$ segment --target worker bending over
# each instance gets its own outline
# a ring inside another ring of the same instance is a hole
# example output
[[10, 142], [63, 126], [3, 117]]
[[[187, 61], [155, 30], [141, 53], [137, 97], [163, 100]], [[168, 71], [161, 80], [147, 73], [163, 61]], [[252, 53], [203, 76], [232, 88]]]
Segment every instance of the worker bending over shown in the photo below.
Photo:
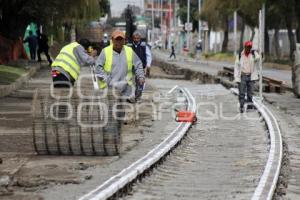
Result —
[[112, 44], [109, 46], [103, 49], [100, 55], [96, 61], [96, 75], [99, 79], [100, 84], [100, 88], [104, 89], [108, 87], [111, 88], [113, 87], [119, 90], [123, 96], [127, 96], [130, 101], [133, 101], [135, 97], [134, 93], [133, 78], [133, 72], [137, 78], [137, 81], [141, 84], [145, 84], [145, 78], [144, 74], [143, 65], [141, 61], [131, 48], [125, 45], [125, 35], [121, 30], [117, 30], [112, 33]]

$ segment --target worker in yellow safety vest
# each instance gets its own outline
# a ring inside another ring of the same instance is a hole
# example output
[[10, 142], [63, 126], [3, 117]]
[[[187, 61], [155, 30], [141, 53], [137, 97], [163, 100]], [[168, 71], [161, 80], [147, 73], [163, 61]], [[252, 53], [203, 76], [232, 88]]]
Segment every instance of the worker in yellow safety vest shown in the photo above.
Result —
[[103, 49], [100, 55], [96, 61], [96, 75], [99, 80], [100, 88], [105, 89], [103, 88], [112, 87], [117, 88], [122, 94], [124, 96], [132, 97], [134, 100], [134, 92], [133, 75], [135, 75], [140, 84], [145, 84], [145, 79], [142, 61], [139, 58], [134, 52], [131, 47], [125, 46], [125, 34], [119, 30], [115, 30], [112, 34], [112, 44], [109, 46]]
[[52, 75], [54, 87], [70, 87], [74, 85], [74, 83], [78, 78], [81, 70], [81, 66], [88, 65], [94, 65], [95, 61], [94, 57], [97, 55], [97, 51], [87, 52], [91, 45], [90, 41], [86, 39], [82, 39], [78, 42], [74, 42], [67, 45], [63, 47], [51, 66], [52, 68]]

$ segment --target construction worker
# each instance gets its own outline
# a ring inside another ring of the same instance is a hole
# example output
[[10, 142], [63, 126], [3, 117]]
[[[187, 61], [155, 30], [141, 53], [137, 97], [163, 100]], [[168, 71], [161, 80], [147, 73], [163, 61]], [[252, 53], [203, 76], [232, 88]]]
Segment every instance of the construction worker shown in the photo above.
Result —
[[94, 58], [98, 52], [92, 51], [89, 56], [87, 51], [91, 45], [90, 41], [86, 39], [82, 39], [78, 42], [74, 42], [64, 46], [54, 61], [51, 66], [52, 68], [52, 75], [54, 87], [69, 87], [73, 86], [75, 81], [78, 79], [80, 72], [81, 66], [88, 65], [92, 65], [96, 63]]
[[[133, 34], [133, 43], [128, 45], [131, 46], [133, 50], [141, 60], [142, 62], [144, 71], [147, 77], [151, 76], [150, 75], [150, 70], [152, 59], [151, 51], [149, 47], [147, 46], [146, 42], [142, 41], [141, 42], [142, 35], [139, 31], [135, 31]], [[141, 98], [144, 85], [140, 85], [138, 81], [136, 80], [135, 79], [136, 84], [136, 88], [135, 95], [136, 100], [138, 100]]]
[[131, 103], [134, 101], [133, 89], [133, 71], [136, 77], [139, 84], [145, 84], [145, 79], [143, 65], [141, 61], [134, 51], [129, 47], [125, 45], [125, 33], [119, 30], [115, 30], [112, 34], [112, 44], [109, 46], [103, 49], [100, 55], [96, 61], [96, 75], [99, 79], [100, 84], [100, 88], [105, 89], [103, 88], [112, 87], [117, 88], [123, 96], [127, 96]]
[[247, 108], [249, 109], [253, 108], [252, 102], [252, 98], [253, 86], [255, 81], [258, 80], [258, 74], [257, 65], [260, 58], [259, 54], [256, 51], [252, 50], [252, 41], [246, 41], [244, 45], [244, 49], [236, 58], [234, 70], [234, 80], [237, 84], [238, 82], [239, 94], [240, 112], [243, 113], [244, 111], [245, 95], [247, 92], [247, 104], [248, 104]]

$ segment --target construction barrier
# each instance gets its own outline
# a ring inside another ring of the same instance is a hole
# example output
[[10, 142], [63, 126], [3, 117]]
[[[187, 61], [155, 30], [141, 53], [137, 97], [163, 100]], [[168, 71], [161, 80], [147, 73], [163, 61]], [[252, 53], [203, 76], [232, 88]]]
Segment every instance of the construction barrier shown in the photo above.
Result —
[[9, 63], [7, 62], [18, 60], [19, 58], [28, 59], [28, 57], [25, 51], [22, 38], [18, 38], [20, 39], [13, 41], [14, 40], [10, 40], [0, 35], [0, 64]]

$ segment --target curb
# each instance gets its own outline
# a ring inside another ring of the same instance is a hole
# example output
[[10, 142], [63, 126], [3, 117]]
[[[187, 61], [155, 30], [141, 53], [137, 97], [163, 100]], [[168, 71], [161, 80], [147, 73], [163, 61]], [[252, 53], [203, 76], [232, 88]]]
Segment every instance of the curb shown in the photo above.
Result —
[[198, 71], [194, 71], [191, 69], [184, 68], [179, 65], [175, 63], [171, 63], [167, 61], [161, 59], [154, 56], [153, 64], [157, 66], [159, 66], [170, 76], [181, 76], [185, 78], [187, 80], [197, 80], [205, 84], [221, 84], [228, 89], [234, 87], [236, 87], [235, 83], [232, 82], [220, 76], [211, 74], [204, 72]]
[[32, 66], [31, 65], [29, 71], [24, 74], [20, 77], [14, 82], [9, 85], [0, 85], [0, 98], [3, 97], [10, 95], [13, 92], [17, 90], [24, 85], [24, 83], [28, 82], [29, 79], [36, 74], [39, 69], [41, 68], [40, 64]]

